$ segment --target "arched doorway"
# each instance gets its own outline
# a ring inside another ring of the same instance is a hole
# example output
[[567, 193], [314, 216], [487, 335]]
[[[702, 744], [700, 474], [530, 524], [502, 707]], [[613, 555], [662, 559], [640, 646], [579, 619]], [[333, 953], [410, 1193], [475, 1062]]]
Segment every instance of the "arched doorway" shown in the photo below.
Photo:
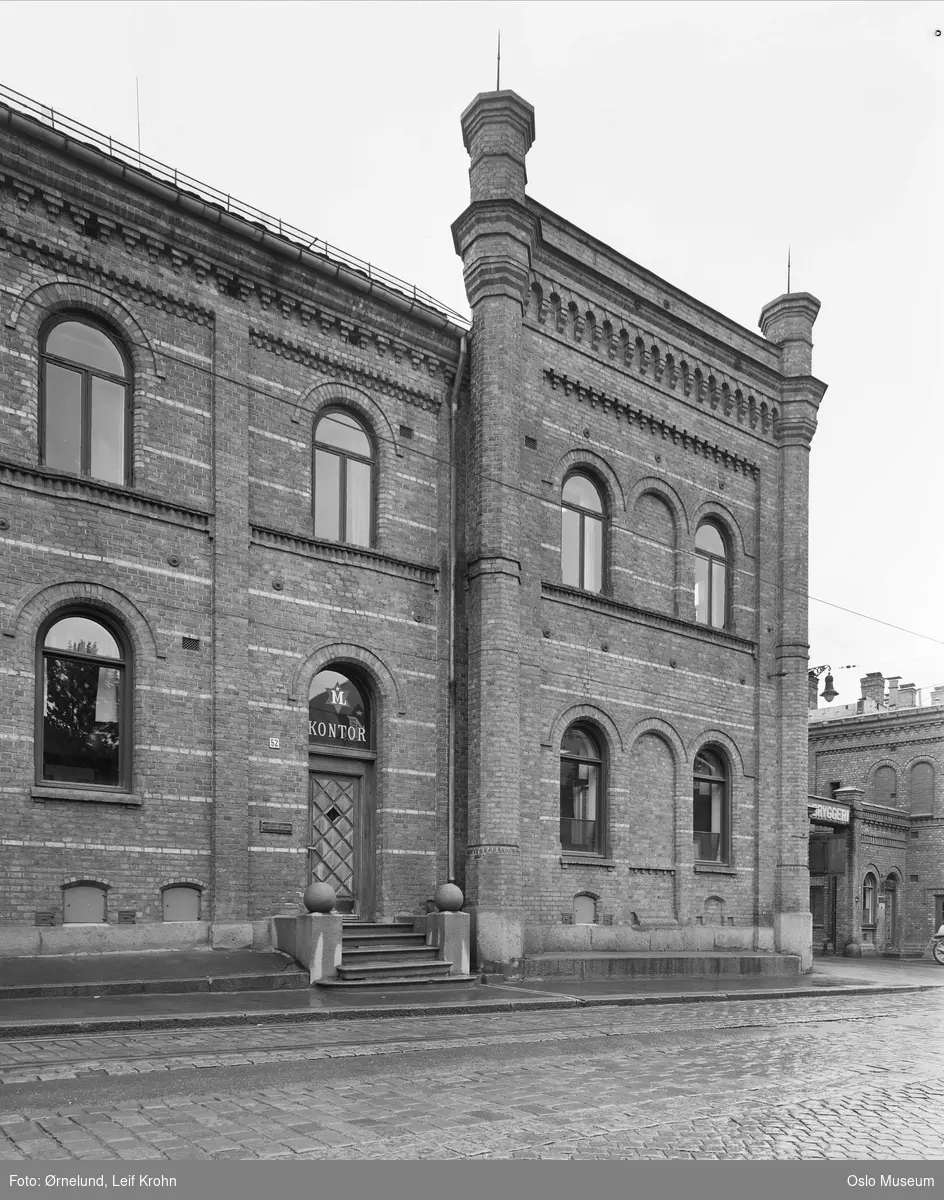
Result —
[[338, 912], [367, 919], [374, 915], [373, 828], [374, 724], [370, 690], [363, 679], [344, 664], [332, 664], [315, 675], [309, 690], [309, 795], [308, 882], [326, 882], [336, 891]]

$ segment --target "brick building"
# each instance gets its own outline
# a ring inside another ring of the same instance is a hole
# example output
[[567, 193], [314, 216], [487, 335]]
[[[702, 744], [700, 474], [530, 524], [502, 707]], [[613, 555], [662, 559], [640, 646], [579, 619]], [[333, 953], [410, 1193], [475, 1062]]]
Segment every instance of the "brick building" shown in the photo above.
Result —
[[0, 305], [0, 506], [2, 657], [0, 947], [35, 948], [42, 924], [98, 923], [103, 944], [164, 944], [179, 929], [208, 929], [214, 944], [245, 944], [272, 913], [294, 910], [309, 878], [327, 878], [346, 912], [383, 919], [423, 912], [437, 884], [454, 877], [475, 917], [478, 966], [518, 971], [524, 954], [561, 948], [742, 947], [810, 954], [806, 741], [808, 454], [824, 386], [809, 373], [817, 300], [804, 293], [780, 296], [761, 311], [761, 335], [745, 330], [527, 197], [524, 162], [535, 133], [532, 107], [510, 91], [480, 94], [462, 116], [472, 201], [452, 227], [472, 312], [471, 328], [431, 299], [300, 233], [8, 95], [0, 110], [3, 152]]
[[809, 721], [810, 837], [810, 897], [815, 951], [841, 954], [850, 941], [866, 954], [917, 956], [925, 951], [932, 933], [944, 922], [944, 689], [935, 688], [922, 706], [914, 685], [873, 671], [861, 679], [861, 699], [851, 704], [818, 709], [815, 682], [811, 680]]

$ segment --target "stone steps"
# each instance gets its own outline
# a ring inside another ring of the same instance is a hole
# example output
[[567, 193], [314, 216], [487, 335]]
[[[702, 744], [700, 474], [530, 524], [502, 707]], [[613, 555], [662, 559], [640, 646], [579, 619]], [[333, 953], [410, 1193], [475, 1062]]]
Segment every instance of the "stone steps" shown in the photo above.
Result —
[[452, 963], [440, 958], [436, 949], [427, 945], [424, 934], [414, 933], [412, 925], [402, 922], [390, 924], [366, 922], [345, 921], [342, 928], [342, 956], [337, 978], [318, 982], [318, 987], [335, 988], [398, 987], [468, 983], [472, 976], [450, 974]]

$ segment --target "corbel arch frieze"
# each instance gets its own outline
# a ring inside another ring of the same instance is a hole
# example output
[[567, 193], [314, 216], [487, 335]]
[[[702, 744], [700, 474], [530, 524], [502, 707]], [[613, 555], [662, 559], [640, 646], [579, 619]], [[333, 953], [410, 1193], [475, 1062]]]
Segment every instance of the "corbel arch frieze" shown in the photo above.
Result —
[[6, 321], [7, 327], [19, 329], [25, 341], [37, 346], [41, 326], [46, 319], [57, 312], [74, 310], [98, 317], [111, 327], [122, 340], [131, 356], [136, 384], [142, 377], [163, 378], [165, 373], [160, 367], [150, 340], [140, 324], [123, 302], [110, 292], [69, 276], [57, 276], [17, 295]]
[[25, 654], [31, 659], [36, 632], [43, 621], [59, 610], [76, 605], [100, 608], [119, 622], [130, 638], [134, 655], [136, 680], [140, 683], [149, 681], [155, 661], [167, 658], [163, 638], [159, 640], [150, 621], [138, 606], [121, 592], [94, 580], [73, 579], [50, 585], [41, 585], [23, 596], [8, 613], [2, 632], [5, 637], [24, 639]]

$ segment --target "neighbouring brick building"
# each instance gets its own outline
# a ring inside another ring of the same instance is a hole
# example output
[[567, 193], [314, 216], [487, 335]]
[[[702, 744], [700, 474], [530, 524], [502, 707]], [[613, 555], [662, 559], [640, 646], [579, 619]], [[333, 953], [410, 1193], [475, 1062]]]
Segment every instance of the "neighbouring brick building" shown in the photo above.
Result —
[[927, 704], [919, 704], [914, 684], [901, 684], [901, 677], [884, 678], [880, 671], [861, 678], [861, 699], [851, 704], [818, 709], [815, 682], [811, 678], [809, 722], [810, 841], [810, 900], [815, 951], [841, 954], [850, 942], [867, 954], [918, 956], [926, 950], [932, 933], [944, 923], [944, 689], [934, 688]]
[[535, 133], [532, 107], [510, 91], [480, 94], [461, 118], [471, 162], [471, 204], [452, 226], [472, 312], [471, 328], [433, 300], [324, 245], [8, 94], [0, 109], [3, 152], [0, 302], [0, 511], [2, 648], [0, 948], [56, 944], [50, 924], [99, 923], [102, 944], [165, 944], [169, 922], [210, 929], [214, 944], [244, 944], [271, 913], [292, 911], [311, 876], [332, 882], [346, 911], [382, 919], [423, 911], [437, 884], [455, 877], [475, 918], [478, 966], [517, 971], [526, 952], [571, 948], [760, 948], [810, 955], [806, 739], [808, 456], [824, 386], [811, 375], [811, 331], [820, 303], [806, 293], [782, 295], [762, 309], [759, 336], [712, 310], [525, 196], [525, 158]]

